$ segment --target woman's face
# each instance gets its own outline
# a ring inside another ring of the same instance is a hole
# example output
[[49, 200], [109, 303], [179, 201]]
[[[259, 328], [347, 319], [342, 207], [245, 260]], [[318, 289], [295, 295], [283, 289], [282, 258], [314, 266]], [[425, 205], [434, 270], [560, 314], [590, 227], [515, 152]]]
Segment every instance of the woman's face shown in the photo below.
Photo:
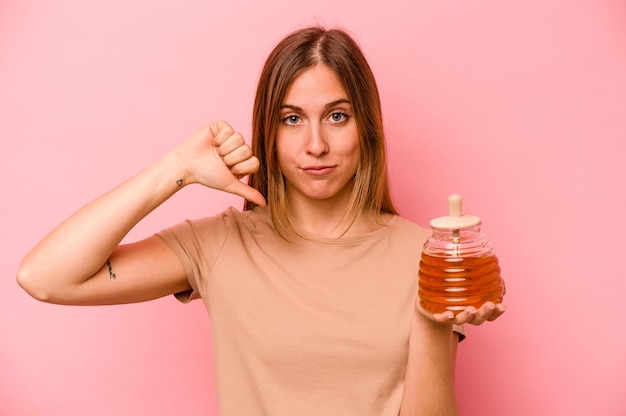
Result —
[[349, 198], [353, 187], [353, 181], [360, 159], [360, 144], [352, 107], [347, 94], [334, 73], [323, 65], [316, 65], [297, 76], [288, 89], [280, 110], [281, 120], [278, 131], [276, 145], [279, 165], [285, 179], [287, 198], [293, 203], [298, 201], [338, 199]]

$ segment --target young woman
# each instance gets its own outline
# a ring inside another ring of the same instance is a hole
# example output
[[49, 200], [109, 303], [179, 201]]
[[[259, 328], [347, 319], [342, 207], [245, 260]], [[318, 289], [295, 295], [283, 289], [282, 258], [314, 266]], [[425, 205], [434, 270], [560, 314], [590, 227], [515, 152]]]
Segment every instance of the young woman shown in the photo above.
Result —
[[[18, 283], [38, 300], [73, 305], [90, 305], [140, 302], [172, 294], [185, 301], [201, 296], [211, 317], [216, 382], [222, 415], [399, 415], [456, 414], [453, 377], [458, 325], [494, 320], [504, 312], [504, 306], [487, 303], [478, 310], [469, 309], [455, 317], [451, 314], [430, 315], [416, 306], [418, 256], [429, 231], [397, 215], [389, 195], [381, 107], [374, 77], [356, 42], [343, 31], [311, 27], [289, 34], [269, 55], [261, 75], [254, 106], [252, 150], [230, 125], [220, 120], [200, 129], [144, 171], [82, 208], [47, 235], [25, 258], [18, 272]], [[142, 241], [120, 245], [126, 233], [151, 211], [188, 184], [198, 184], [243, 196], [247, 201], [243, 212], [231, 207], [218, 216], [183, 222]], [[239, 179], [249, 175], [249, 186]]]

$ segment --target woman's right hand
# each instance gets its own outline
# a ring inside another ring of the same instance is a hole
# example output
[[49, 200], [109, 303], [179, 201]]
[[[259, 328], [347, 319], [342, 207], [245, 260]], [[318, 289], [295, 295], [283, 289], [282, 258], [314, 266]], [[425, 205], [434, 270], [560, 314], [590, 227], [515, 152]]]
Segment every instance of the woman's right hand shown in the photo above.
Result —
[[227, 123], [223, 121], [216, 121], [194, 132], [174, 150], [182, 164], [182, 169], [186, 173], [180, 186], [192, 183], [198, 183], [208, 187], [238, 195], [258, 205], [264, 206], [266, 201], [260, 192], [244, 183], [240, 179], [257, 171], [259, 167], [259, 161], [254, 155], [241, 134], [237, 132]]

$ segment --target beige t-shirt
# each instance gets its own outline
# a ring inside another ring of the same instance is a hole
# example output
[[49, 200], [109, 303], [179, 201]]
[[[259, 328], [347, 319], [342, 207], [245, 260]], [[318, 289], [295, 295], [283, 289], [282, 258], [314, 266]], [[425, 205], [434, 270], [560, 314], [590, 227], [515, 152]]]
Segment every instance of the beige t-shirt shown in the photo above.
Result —
[[337, 239], [304, 238], [294, 237], [290, 243], [276, 234], [267, 209], [258, 207], [251, 211], [240, 212], [232, 208], [217, 216], [185, 222], [158, 233], [180, 258], [194, 292], [202, 298], [210, 315], [214, 354], [214, 367], [219, 405], [222, 416], [285, 415], [397, 416], [400, 408], [408, 353], [408, 338], [416, 294], [420, 253], [429, 231], [398, 216], [393, 217], [388, 226], [362, 236]]

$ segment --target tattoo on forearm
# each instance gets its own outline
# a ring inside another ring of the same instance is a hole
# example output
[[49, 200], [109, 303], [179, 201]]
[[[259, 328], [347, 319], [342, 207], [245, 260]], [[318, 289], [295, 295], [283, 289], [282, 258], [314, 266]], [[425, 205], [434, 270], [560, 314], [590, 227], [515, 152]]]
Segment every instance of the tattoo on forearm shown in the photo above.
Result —
[[176, 181], [176, 184], [180, 187], [181, 187], [183, 183], [183, 179], [180, 179]]
[[111, 279], [116, 279], [116, 275], [113, 271], [112, 266], [110, 260], [107, 260], [106, 263], [107, 265], [110, 278]]

